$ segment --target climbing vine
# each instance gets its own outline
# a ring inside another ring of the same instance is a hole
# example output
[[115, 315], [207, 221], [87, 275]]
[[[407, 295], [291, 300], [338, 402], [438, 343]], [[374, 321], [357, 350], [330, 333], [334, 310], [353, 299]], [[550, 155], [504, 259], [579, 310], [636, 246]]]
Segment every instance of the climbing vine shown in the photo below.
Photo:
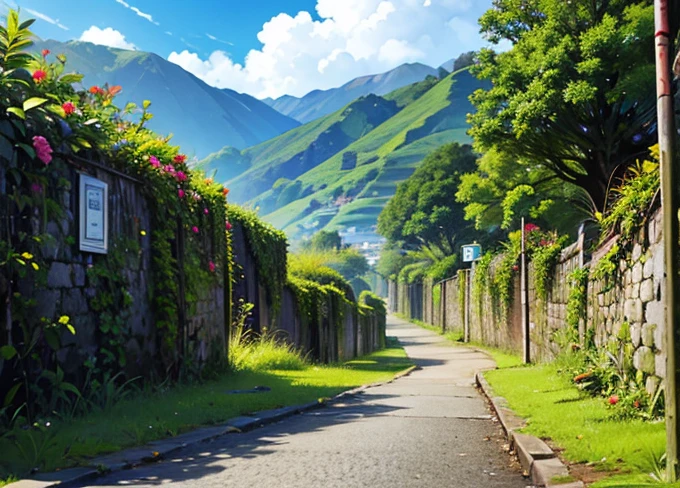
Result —
[[567, 278], [570, 288], [567, 304], [566, 319], [565, 317], [566, 326], [564, 330], [563, 345], [577, 344], [579, 340], [579, 327], [580, 321], [586, 319], [587, 303], [587, 286], [589, 274], [588, 268], [578, 268], [571, 272]]
[[287, 279], [287, 250], [288, 242], [285, 234], [259, 219], [255, 213], [234, 205], [229, 205], [227, 210], [231, 224], [238, 225], [243, 231], [247, 243], [253, 254], [260, 282], [264, 285], [274, 310], [278, 311], [280, 307], [283, 287]]

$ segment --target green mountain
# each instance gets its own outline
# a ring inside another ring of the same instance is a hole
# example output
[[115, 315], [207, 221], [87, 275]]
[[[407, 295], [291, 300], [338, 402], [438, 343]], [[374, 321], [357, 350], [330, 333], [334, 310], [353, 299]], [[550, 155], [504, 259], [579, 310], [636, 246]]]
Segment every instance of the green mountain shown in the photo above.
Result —
[[269, 99], [262, 100], [278, 111], [301, 122], [306, 123], [337, 111], [359, 97], [371, 94], [378, 95], [384, 95], [394, 90], [423, 80], [429, 76], [438, 76], [438, 71], [432, 67], [417, 63], [402, 65], [390, 71], [381, 74], [359, 77], [338, 88], [326, 90], [315, 90], [300, 98], [286, 95], [275, 100]]
[[397, 103], [374, 95], [370, 95], [359, 99], [337, 112], [283, 134], [271, 140], [241, 152], [227, 148], [207, 158], [201, 164], [208, 174], [217, 169], [216, 177], [220, 180], [231, 177], [228, 184], [232, 191], [230, 198], [237, 202], [244, 202], [255, 198], [276, 186], [277, 190], [277, 201], [271, 200], [266, 207], [271, 210], [301, 197], [303, 193], [312, 190], [299, 188], [299, 184], [292, 181], [338, 153], [351, 144], [367, 134], [399, 111]]
[[[467, 98], [483, 84], [466, 70], [460, 70], [441, 80], [432, 77], [418, 83], [398, 89], [383, 97], [373, 96], [362, 98], [340, 111], [291, 131], [275, 139], [240, 153], [225, 150], [225, 170], [232, 174], [248, 165], [248, 170], [227, 182], [232, 191], [232, 200], [258, 207], [261, 215], [276, 226], [285, 230], [292, 239], [303, 239], [324, 228], [375, 236], [377, 217], [386, 203], [395, 193], [398, 183], [408, 178], [428, 153], [448, 142], [468, 142], [466, 115], [474, 109]], [[298, 164], [304, 154], [316, 154], [318, 137], [322, 139], [327, 152], [303, 165]], [[324, 135], [341, 134], [338, 130], [343, 124], [353, 128], [353, 138], [344, 137], [324, 139]], [[218, 179], [223, 170], [216, 164]], [[356, 124], [360, 120], [380, 123]]]
[[138, 104], [147, 99], [152, 101], [151, 111], [154, 115], [148, 126], [162, 134], [174, 134], [173, 141], [189, 154], [203, 157], [226, 146], [246, 148], [272, 138], [301, 124], [280, 113], [253, 97], [230, 90], [221, 90], [210, 86], [178, 66], [152, 53], [122, 50], [81, 42], [62, 43], [50, 40], [36, 43], [35, 50], [49, 49], [54, 54], [65, 54], [67, 58], [67, 69], [85, 75], [84, 82], [85, 86], [109, 84], [122, 86], [123, 90], [119, 96], [120, 106], [131, 100]]

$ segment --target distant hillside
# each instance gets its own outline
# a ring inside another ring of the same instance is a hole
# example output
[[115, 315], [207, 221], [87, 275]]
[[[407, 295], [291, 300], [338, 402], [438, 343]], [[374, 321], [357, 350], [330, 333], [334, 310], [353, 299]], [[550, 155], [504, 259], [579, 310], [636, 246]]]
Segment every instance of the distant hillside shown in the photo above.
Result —
[[[303, 190], [296, 192], [292, 188], [280, 186], [317, 166], [369, 132], [399, 111], [399, 107], [397, 101], [389, 101], [375, 95], [369, 95], [355, 101], [337, 112], [283, 134], [271, 140], [241, 152], [228, 148], [210, 156], [200, 163], [202, 167], [209, 174], [216, 170], [216, 178], [221, 181], [228, 180], [228, 184], [232, 191], [229, 197], [235, 202], [244, 202], [252, 199], [272, 188], [279, 179], [286, 179], [278, 182], [280, 189], [291, 201], [300, 197]], [[277, 202], [270, 202], [269, 208]], [[286, 204], [280, 199], [279, 205]]]
[[[398, 183], [409, 177], [425, 156], [443, 144], [450, 142], [468, 142], [466, 115], [473, 110], [468, 98], [471, 93], [484, 85], [466, 70], [460, 70], [439, 81], [430, 79], [395, 91], [381, 98], [402, 108], [381, 124], [310, 170], [298, 176], [290, 176], [289, 181], [281, 182], [250, 202], [252, 206], [258, 206], [265, 219], [285, 230], [292, 239], [304, 238], [323, 228], [359, 232], [366, 235], [374, 233], [378, 215], [386, 203], [394, 194]], [[253, 180], [241, 179], [230, 183], [231, 187], [246, 185]], [[266, 157], [260, 165], [267, 167]], [[309, 124], [295, 130], [306, 130]]]
[[301, 122], [306, 123], [334, 112], [360, 97], [370, 94], [383, 95], [397, 89], [423, 80], [428, 76], [438, 76], [438, 70], [417, 62], [412, 64], [405, 64], [385, 73], [357, 78], [338, 88], [326, 90], [315, 90], [300, 98], [286, 95], [275, 100], [269, 99], [262, 100], [278, 111]]
[[146, 99], [151, 100], [153, 117], [148, 126], [162, 134], [174, 134], [173, 141], [189, 154], [203, 157], [226, 146], [245, 148], [275, 137], [301, 124], [250, 96], [232, 91], [213, 88], [180, 67], [154, 54], [136, 51], [128, 51], [80, 42], [61, 43], [54, 41], [41, 41], [35, 46], [35, 50], [50, 49], [54, 55], [64, 53], [67, 57], [67, 69], [85, 74], [84, 85], [101, 85], [107, 82], [112, 85], [121, 85], [123, 90], [119, 97], [121, 106], [129, 100], [139, 104]]

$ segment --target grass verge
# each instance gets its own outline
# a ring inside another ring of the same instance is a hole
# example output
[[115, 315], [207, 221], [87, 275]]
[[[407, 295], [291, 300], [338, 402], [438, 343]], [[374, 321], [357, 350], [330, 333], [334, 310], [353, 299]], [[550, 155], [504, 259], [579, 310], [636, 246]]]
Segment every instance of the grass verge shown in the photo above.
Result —
[[485, 377], [494, 389], [495, 393], [508, 401], [510, 408], [528, 421], [524, 432], [550, 441], [559, 450], [566, 461], [581, 466], [574, 466], [574, 472], [584, 471], [584, 481], [592, 481], [591, 488], [620, 487], [667, 486], [680, 487], [680, 484], [662, 484], [653, 480], [652, 475], [660, 477], [661, 466], [660, 459], [665, 449], [665, 427], [663, 423], [646, 422], [639, 420], [622, 421], [613, 417], [612, 412], [600, 398], [594, 398], [581, 393], [566, 377], [559, 375], [557, 365], [543, 365], [523, 368], [500, 369], [485, 373]]
[[[220, 424], [230, 418], [263, 410], [304, 403], [330, 397], [349, 389], [366, 384], [390, 380], [396, 374], [413, 365], [395, 338], [388, 338], [388, 347], [372, 354], [338, 365], [324, 366], [305, 364], [300, 369], [263, 371], [243, 370], [227, 374], [217, 380], [197, 385], [181, 385], [162, 391], [142, 393], [131, 399], [122, 401], [110, 409], [70, 421], [53, 421], [49, 427], [41, 430], [13, 431], [16, 443], [7, 436], [0, 438], [0, 484], [9, 482], [12, 473], [20, 475], [35, 467], [45, 471], [85, 464], [93, 457], [183, 433], [201, 426]], [[271, 391], [253, 394], [241, 393], [232, 395], [232, 390], [248, 390], [257, 386], [267, 386]]]
[[491, 347], [477, 342], [463, 343], [463, 331], [459, 329], [443, 332], [441, 328], [436, 326], [431, 325], [416, 319], [411, 319], [403, 314], [393, 314], [404, 320], [406, 320], [423, 328], [441, 335], [448, 340], [458, 345], [471, 346], [481, 350], [491, 356], [497, 364], [498, 369], [510, 368], [524, 365], [522, 359], [519, 355], [497, 348]]

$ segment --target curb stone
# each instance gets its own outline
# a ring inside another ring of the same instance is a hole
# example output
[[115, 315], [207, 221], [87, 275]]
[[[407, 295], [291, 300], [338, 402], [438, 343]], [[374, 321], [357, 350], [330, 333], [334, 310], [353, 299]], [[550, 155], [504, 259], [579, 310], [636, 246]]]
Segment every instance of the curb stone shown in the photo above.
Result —
[[569, 471], [567, 467], [547, 444], [537, 437], [515, 432], [526, 425], [525, 421], [508, 408], [507, 402], [504, 398], [495, 396], [494, 391], [484, 377], [483, 373], [476, 373], [476, 383], [489, 401], [504, 431], [522, 466], [523, 470], [531, 476], [532, 483], [537, 487], [583, 488], [585, 485], [580, 480], [566, 483], [556, 483], [551, 480], [557, 477], [565, 478], [569, 476]]
[[389, 384], [400, 378], [409, 375], [420, 367], [414, 365], [399, 373], [387, 381], [368, 384], [340, 393], [329, 399], [323, 399], [313, 402], [258, 412], [250, 416], [241, 416], [230, 419], [219, 426], [202, 428], [170, 438], [151, 442], [147, 445], [128, 449], [92, 459], [88, 466], [71, 468], [51, 473], [39, 474], [30, 479], [21, 480], [7, 485], [13, 488], [51, 488], [55, 487], [66, 488], [75, 484], [92, 480], [103, 475], [157, 462], [184, 448], [213, 440], [228, 434], [247, 432], [263, 426], [278, 422], [289, 417], [321, 408], [327, 405], [331, 405], [343, 399], [363, 393], [367, 389]]

